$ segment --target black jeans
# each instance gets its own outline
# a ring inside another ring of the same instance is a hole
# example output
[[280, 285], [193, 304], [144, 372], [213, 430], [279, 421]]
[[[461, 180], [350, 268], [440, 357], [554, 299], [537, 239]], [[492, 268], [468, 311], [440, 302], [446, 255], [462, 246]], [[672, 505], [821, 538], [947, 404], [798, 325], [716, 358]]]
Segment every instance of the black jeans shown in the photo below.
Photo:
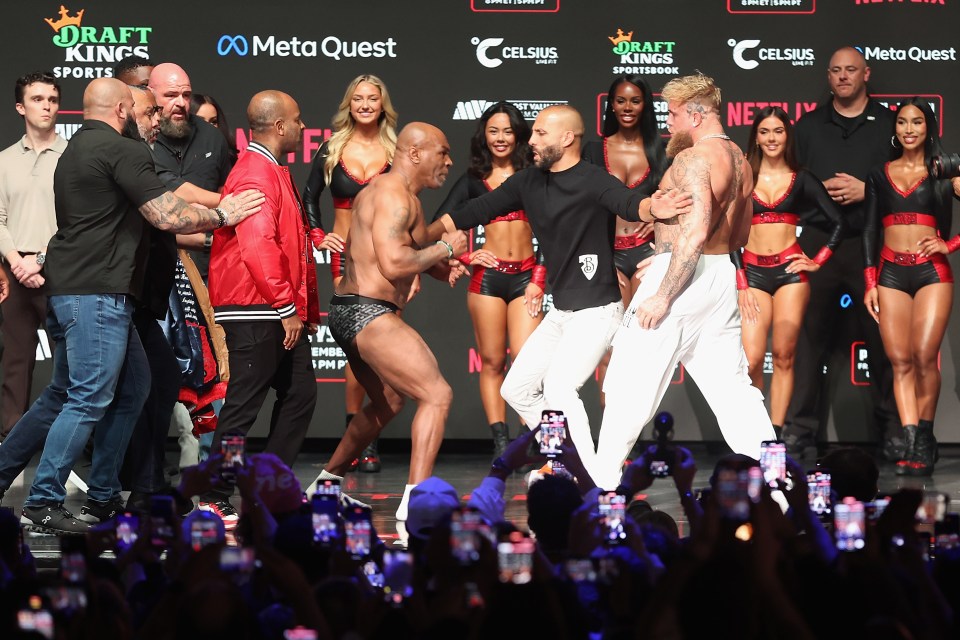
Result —
[[162, 491], [168, 484], [164, 474], [165, 458], [165, 442], [169, 431], [174, 406], [178, 399], [181, 382], [180, 365], [159, 324], [151, 312], [138, 307], [133, 314], [134, 324], [143, 346], [151, 372], [152, 380], [149, 394], [139, 417], [126, 452], [121, 473], [121, 480], [124, 486], [136, 492], [155, 493]]
[[[844, 239], [830, 260], [818, 271], [810, 275], [811, 293], [797, 347], [795, 365], [795, 387], [786, 418], [785, 434], [816, 437], [828, 417], [830, 399], [826, 395], [823, 368], [836, 344], [837, 328], [840, 324], [840, 298], [845, 292], [851, 296], [851, 308], [859, 323], [858, 335], [864, 340], [868, 349], [871, 378], [870, 390], [874, 411], [874, 430], [880, 438], [899, 434], [901, 428], [892, 389], [893, 377], [891, 365], [885, 353], [877, 324], [869, 314], [864, 304], [863, 260], [859, 237]], [[814, 255], [826, 242], [827, 234], [808, 227], [798, 240], [807, 255]]]
[[[229, 354], [230, 378], [211, 449], [212, 453], [219, 453], [221, 437], [228, 431], [239, 431], [246, 434], [254, 424], [271, 387], [276, 391], [276, 400], [272, 409], [269, 434], [265, 451], [277, 455], [284, 463], [292, 468], [308, 430], [316, 404], [317, 387], [311, 356], [309, 340], [305, 331], [299, 343], [291, 351], [284, 350], [283, 343], [285, 333], [281, 322], [276, 321], [223, 322]], [[229, 498], [229, 493], [221, 491], [208, 494], [203, 501], [215, 501]]]

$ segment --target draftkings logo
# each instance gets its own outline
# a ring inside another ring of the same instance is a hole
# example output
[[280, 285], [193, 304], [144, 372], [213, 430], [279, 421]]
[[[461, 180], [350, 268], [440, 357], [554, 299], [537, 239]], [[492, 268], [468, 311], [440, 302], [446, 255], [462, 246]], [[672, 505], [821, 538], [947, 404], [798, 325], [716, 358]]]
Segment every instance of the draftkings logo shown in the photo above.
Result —
[[[485, 110], [496, 102], [482, 99], [473, 99], [464, 101], [458, 101], [455, 107], [452, 119], [470, 121], [479, 119]], [[523, 115], [525, 120], [531, 121], [535, 120], [540, 111], [550, 106], [567, 104], [567, 101], [542, 100], [516, 100], [512, 99], [507, 101], [514, 105]]]
[[815, 59], [814, 49], [810, 48], [796, 48], [762, 47], [760, 39], [746, 39], [739, 41], [732, 38], [727, 41], [728, 46], [732, 47], [732, 58], [740, 69], [751, 70], [760, 66], [762, 62], [784, 62], [794, 66], [813, 66]]
[[[816, 0], [727, 0], [727, 9], [729, 13], [736, 14], [813, 14], [816, 10]], [[856, 0], [858, 4], [866, 0]]]
[[61, 78], [88, 78], [111, 77], [115, 63], [128, 56], [133, 55], [149, 58], [149, 38], [154, 28], [147, 26], [83, 26], [82, 22], [85, 14], [85, 9], [81, 9], [72, 15], [65, 6], [61, 4], [58, 19], [46, 18], [44, 20], [56, 34], [52, 38], [53, 44], [64, 50], [64, 65], [53, 67], [54, 76]]
[[607, 36], [608, 41], [613, 45], [611, 52], [619, 57], [619, 63], [612, 67], [612, 74], [617, 75], [628, 75], [632, 74], [651, 75], [679, 75], [679, 67], [673, 66], [676, 41], [633, 41], [634, 30], [625, 33], [619, 27], [615, 36]]

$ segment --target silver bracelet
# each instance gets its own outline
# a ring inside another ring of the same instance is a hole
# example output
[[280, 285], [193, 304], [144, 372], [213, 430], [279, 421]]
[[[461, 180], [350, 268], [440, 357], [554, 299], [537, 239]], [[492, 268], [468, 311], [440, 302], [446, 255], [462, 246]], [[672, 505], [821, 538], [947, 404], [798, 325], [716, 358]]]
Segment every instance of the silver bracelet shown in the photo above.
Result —
[[452, 259], [454, 255], [454, 251], [451, 244], [443, 240], [439, 240], [435, 243], [439, 245], [442, 244], [446, 249], [448, 253], [448, 259]]

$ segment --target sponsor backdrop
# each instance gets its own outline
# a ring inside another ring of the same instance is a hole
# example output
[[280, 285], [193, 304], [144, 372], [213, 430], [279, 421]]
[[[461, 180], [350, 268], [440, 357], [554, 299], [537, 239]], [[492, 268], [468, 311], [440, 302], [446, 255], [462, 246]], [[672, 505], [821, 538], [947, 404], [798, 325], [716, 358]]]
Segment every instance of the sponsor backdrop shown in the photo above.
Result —
[[[502, 98], [512, 101], [532, 120], [543, 106], [568, 102], [584, 113], [589, 137], [596, 136], [607, 89], [614, 75], [636, 73], [645, 76], [656, 93], [669, 78], [699, 69], [715, 77], [723, 90], [722, 119], [730, 134], [743, 145], [758, 108], [777, 103], [796, 119], [827, 98], [825, 70], [832, 50], [847, 43], [862, 48], [872, 69], [872, 92], [891, 105], [903, 96], [923, 95], [938, 114], [947, 149], [960, 150], [960, 90], [957, 86], [960, 0], [504, 0], [374, 0], [358, 5], [312, 0], [170, 2], [159, 4], [96, 0], [40, 0], [9, 7], [5, 21], [9, 35], [0, 44], [4, 82], [32, 69], [50, 69], [62, 80], [63, 94], [59, 130], [67, 138], [79, 127], [82, 91], [89, 79], [111, 75], [115, 62], [130, 53], [180, 63], [190, 74], [194, 91], [214, 95], [222, 104], [242, 146], [246, 144], [245, 107], [252, 93], [269, 87], [289, 92], [299, 101], [307, 127], [301, 149], [286, 158], [302, 186], [312, 157], [329, 133], [330, 120], [350, 79], [361, 73], [374, 73], [386, 81], [402, 123], [421, 119], [440, 126], [449, 135], [455, 160], [450, 185], [467, 164], [468, 140], [484, 107]], [[465, 282], [453, 289], [430, 279], [404, 316], [428, 340], [456, 394], [446, 432], [449, 438], [479, 438], [488, 436], [477, 388], [479, 362], [465, 300]], [[868, 441], [869, 378], [864, 347], [852, 326], [853, 306], [862, 303], [845, 295], [836, 303], [848, 310], [828, 372], [833, 384], [829, 440]], [[310, 435], [336, 438], [343, 429], [343, 354], [324, 327], [311, 341], [320, 395]], [[663, 406], [675, 416], [678, 440], [720, 440], [714, 418], [690, 378], [679, 368]], [[942, 351], [943, 386], [937, 432], [943, 440], [960, 441], [956, 349], [960, 314], [956, 313]], [[11, 144], [23, 131], [12, 103], [0, 116], [2, 138]], [[596, 383], [589, 380], [582, 391], [596, 429], [601, 417]], [[326, 255], [318, 255], [323, 306], [331, 292]], [[409, 437], [410, 406], [385, 437]], [[39, 348], [38, 384], [49, 379], [49, 347]], [[424, 211], [431, 217], [445, 193], [423, 193]], [[329, 194], [320, 201], [329, 216]], [[481, 229], [473, 235], [476, 245], [483, 242]], [[665, 120], [665, 105], [657, 104], [660, 119]]]

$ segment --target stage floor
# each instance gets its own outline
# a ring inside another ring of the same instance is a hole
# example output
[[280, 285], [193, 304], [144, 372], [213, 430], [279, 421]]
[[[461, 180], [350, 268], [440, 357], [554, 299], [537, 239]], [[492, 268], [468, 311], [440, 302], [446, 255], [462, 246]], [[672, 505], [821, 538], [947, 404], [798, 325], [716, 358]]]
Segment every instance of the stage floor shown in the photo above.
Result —
[[[383, 455], [383, 470], [377, 474], [351, 473], [346, 476], [343, 489], [352, 496], [373, 506], [374, 526], [387, 545], [404, 545], [406, 533], [395, 516], [407, 478], [409, 455], [396, 453]], [[932, 478], [908, 478], [895, 475], [893, 464], [881, 463], [880, 492], [894, 492], [903, 486], [947, 493], [951, 500], [950, 511], [960, 511], [960, 446], [941, 446], [941, 456]], [[450, 482], [464, 498], [476, 487], [489, 470], [490, 453], [440, 454], [434, 474]], [[686, 523], [672, 479], [666, 478], [656, 481], [645, 493], [645, 499], [656, 509], [667, 512], [677, 521], [682, 534], [686, 532]], [[506, 487], [506, 517], [521, 527], [526, 528], [526, 479], [516, 476], [508, 479]], [[695, 444], [690, 447], [697, 461], [696, 487], [706, 487], [715, 462], [724, 454], [714, 452], [718, 447]], [[59, 555], [59, 544], [57, 537], [28, 535], [27, 539], [40, 566], [53, 567]], [[316, 478], [329, 453], [302, 453], [294, 470], [304, 488]], [[36, 468], [36, 460], [15, 482], [4, 498], [2, 506], [14, 508], [18, 515]], [[68, 485], [67, 508], [77, 514], [86, 495], [72, 485]], [[85, 460], [77, 472], [82, 477], [86, 476]], [[174, 452], [168, 452], [168, 460], [174, 461]], [[234, 504], [239, 508], [239, 498], [234, 496]], [[812, 467], [814, 463], [805, 463], [805, 467]]]

